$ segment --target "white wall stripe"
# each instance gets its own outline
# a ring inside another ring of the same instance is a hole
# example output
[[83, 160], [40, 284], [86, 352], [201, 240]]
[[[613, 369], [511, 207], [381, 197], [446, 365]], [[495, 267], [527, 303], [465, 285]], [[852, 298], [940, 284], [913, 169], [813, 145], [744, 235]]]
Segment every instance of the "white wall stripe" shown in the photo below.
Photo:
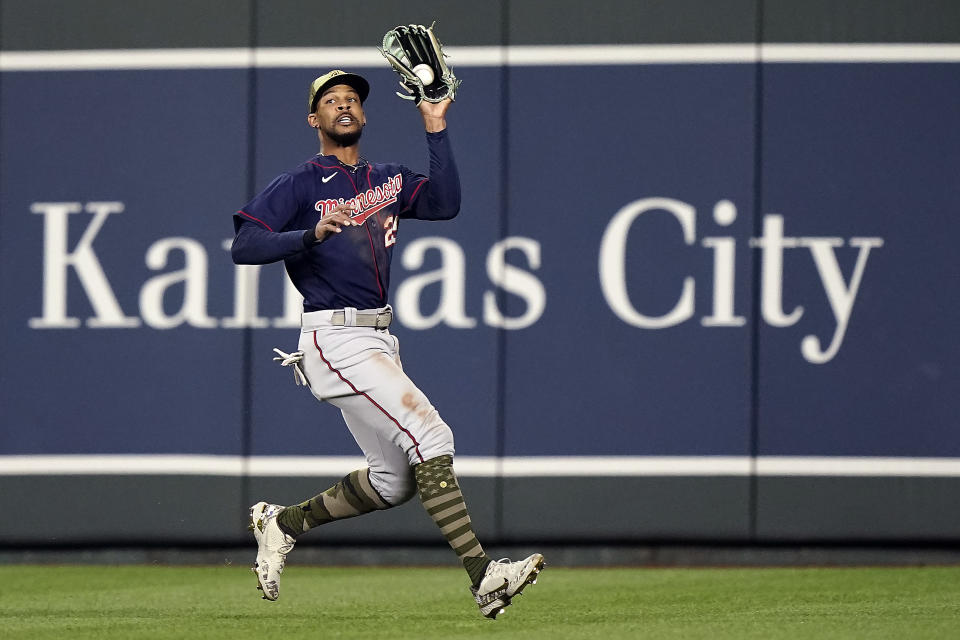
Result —
[[960, 458], [911, 458], [889, 457], [779, 457], [759, 457], [756, 462], [757, 474], [763, 476], [849, 476], [960, 477]]
[[784, 63], [823, 62], [850, 63], [960, 62], [960, 44], [897, 44], [857, 43], [855, 44], [770, 44], [761, 46], [761, 54], [763, 62]]
[[389, 68], [387, 61], [375, 47], [341, 47], [339, 48], [257, 48], [254, 53], [255, 65], [259, 68], [310, 68], [314, 69], [343, 68], [374, 68], [378, 67]]
[[[759, 47], [753, 44], [718, 44], [714, 45], [570, 45], [548, 46], [508, 46], [505, 56], [508, 64], [512, 66], [602, 65], [751, 63], [758, 59]], [[451, 64], [455, 63], [455, 51], [451, 48]]]
[[0, 71], [53, 71], [183, 69], [222, 68], [247, 68], [254, 64], [254, 50], [247, 48], [225, 48], [221, 49], [167, 49], [145, 50], [84, 50], [42, 51], [0, 51]]
[[[592, 45], [447, 47], [451, 64], [455, 67], [595, 65], [695, 64], [722, 64], [753, 63], [760, 60], [772, 63], [873, 63], [960, 62], [960, 44], [893, 44], [859, 43], [855, 44], [706, 44], [660, 45]], [[51, 71], [176, 69], [259, 68], [386, 68], [387, 63], [375, 48], [367, 47], [293, 48], [227, 48], [25, 51], [0, 51], [0, 71]]]
[[[830, 476], [895, 477], [960, 477], [960, 458], [839, 457], [733, 456], [604, 456], [507, 457], [500, 459], [493, 457], [460, 456], [456, 458], [455, 468], [462, 477], [545, 477], [740, 476]], [[283, 477], [340, 477], [366, 465], [360, 456], [256, 456], [252, 457], [201, 455], [109, 455], [0, 455], [0, 476], [63, 475], [177, 475]]]
[[591, 457], [507, 457], [502, 460], [502, 475], [509, 477], [538, 476], [706, 476], [730, 475], [737, 476], [748, 475], [751, 470], [751, 461], [749, 457], [704, 456], [700, 457], [609, 456]]

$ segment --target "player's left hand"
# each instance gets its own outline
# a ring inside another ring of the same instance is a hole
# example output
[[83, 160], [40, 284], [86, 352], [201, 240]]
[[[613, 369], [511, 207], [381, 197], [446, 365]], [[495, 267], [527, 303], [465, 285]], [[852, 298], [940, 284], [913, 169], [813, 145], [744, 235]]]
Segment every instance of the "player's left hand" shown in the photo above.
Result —
[[446, 128], [445, 114], [452, 103], [451, 99], [448, 98], [436, 103], [422, 100], [417, 106], [424, 120], [425, 127], [428, 132], [436, 132], [441, 131]]
[[340, 233], [343, 226], [357, 226], [357, 223], [351, 217], [353, 213], [353, 206], [348, 203], [344, 203], [337, 206], [332, 209], [318, 221], [314, 229], [314, 237], [318, 243], [323, 241], [328, 238], [331, 233]]

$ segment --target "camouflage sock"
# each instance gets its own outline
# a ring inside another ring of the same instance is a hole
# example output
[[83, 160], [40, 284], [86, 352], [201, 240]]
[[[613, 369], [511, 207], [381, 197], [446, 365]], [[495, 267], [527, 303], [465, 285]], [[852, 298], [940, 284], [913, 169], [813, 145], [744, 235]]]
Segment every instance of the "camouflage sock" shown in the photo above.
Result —
[[463, 564], [474, 586], [479, 584], [491, 559], [486, 555], [473, 530], [471, 521], [453, 469], [451, 456], [446, 455], [433, 458], [415, 466], [414, 470], [420, 498], [425, 508]]
[[372, 511], [386, 509], [390, 506], [379, 496], [369, 481], [368, 469], [364, 468], [350, 473], [324, 492], [300, 504], [287, 507], [278, 514], [277, 521], [279, 528], [289, 535], [295, 537], [312, 528], [332, 521], [361, 515]]

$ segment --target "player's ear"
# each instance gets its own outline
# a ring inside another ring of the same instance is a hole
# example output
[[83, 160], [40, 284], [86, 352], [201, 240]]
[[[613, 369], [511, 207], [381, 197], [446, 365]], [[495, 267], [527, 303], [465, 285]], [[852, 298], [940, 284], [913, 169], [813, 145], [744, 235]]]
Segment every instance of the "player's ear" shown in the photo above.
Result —
[[315, 113], [310, 113], [307, 118], [308, 125], [312, 128], [318, 128], [319, 124], [317, 116]]

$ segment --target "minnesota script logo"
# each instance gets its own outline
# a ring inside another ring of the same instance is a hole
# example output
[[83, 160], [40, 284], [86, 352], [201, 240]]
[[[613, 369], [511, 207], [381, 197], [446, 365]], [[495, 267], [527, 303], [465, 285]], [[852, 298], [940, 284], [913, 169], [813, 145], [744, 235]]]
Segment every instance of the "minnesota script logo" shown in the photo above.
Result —
[[402, 188], [402, 176], [398, 173], [382, 184], [360, 193], [353, 198], [347, 199], [341, 198], [320, 200], [315, 203], [314, 207], [322, 216], [328, 213], [338, 206], [349, 203], [355, 212], [351, 217], [356, 223], [362, 225], [372, 215], [395, 203]]

